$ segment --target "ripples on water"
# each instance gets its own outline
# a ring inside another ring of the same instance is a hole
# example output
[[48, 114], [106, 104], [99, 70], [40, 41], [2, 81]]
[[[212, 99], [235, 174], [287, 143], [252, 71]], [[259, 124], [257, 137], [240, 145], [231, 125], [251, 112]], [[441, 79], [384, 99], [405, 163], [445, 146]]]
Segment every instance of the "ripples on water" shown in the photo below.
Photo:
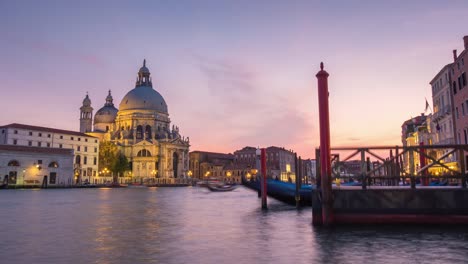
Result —
[[241, 187], [233, 192], [212, 193], [202, 188], [173, 188], [77, 189], [49, 190], [0, 190], [0, 247], [2, 251], [0, 263], [468, 263], [468, 229], [464, 227], [449, 228], [445, 227], [389, 226], [342, 227], [330, 229], [311, 227], [311, 208], [298, 210], [270, 199], [268, 212], [262, 212], [256, 193]]

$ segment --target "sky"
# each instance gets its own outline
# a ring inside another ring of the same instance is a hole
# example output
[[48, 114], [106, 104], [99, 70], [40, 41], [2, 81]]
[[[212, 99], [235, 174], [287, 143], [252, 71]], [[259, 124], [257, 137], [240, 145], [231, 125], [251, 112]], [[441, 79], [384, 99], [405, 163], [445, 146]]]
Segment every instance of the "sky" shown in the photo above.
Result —
[[277, 146], [296, 151], [302, 158], [314, 158], [315, 150], [319, 145], [319, 124], [316, 74], [322, 60], [329, 75], [331, 146], [358, 146], [401, 145], [401, 126], [404, 121], [424, 112], [426, 97], [432, 107], [430, 81], [444, 66], [452, 61], [452, 49], [463, 50], [463, 36], [468, 34], [468, 0], [431, 1], [386, 1], [364, 0], [346, 1], [242, 1], [205, 0], [117, 1], [0, 1], [0, 125], [19, 123], [79, 131], [79, 109], [86, 94], [90, 96], [95, 112], [104, 105], [107, 92], [111, 90], [116, 108], [127, 92], [133, 89], [137, 72], [145, 58], [153, 79], [153, 87], [165, 98], [172, 123], [178, 126], [182, 135], [190, 138], [191, 150], [231, 153], [246, 146], [262, 147]]

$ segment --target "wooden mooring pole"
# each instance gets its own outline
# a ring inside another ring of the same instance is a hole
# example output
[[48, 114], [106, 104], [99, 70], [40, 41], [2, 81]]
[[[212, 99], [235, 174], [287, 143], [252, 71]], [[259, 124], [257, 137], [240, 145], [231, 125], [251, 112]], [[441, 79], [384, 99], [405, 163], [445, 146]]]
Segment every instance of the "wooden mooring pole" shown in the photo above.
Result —
[[333, 207], [331, 179], [331, 157], [330, 136], [329, 113], [329, 109], [328, 98], [329, 94], [328, 87], [328, 78], [329, 74], [324, 70], [323, 71], [324, 66], [322, 61], [320, 65], [321, 70], [316, 75], [318, 82], [319, 119], [320, 129], [320, 160], [321, 176], [322, 198], [322, 211], [323, 225], [328, 226], [333, 225], [334, 220], [333, 211]]
[[266, 159], [266, 150], [267, 149], [263, 148], [261, 150], [261, 176], [262, 182], [261, 181], [262, 188], [261, 186], [262, 195], [261, 193], [262, 199], [262, 209], [267, 209], [267, 178]]

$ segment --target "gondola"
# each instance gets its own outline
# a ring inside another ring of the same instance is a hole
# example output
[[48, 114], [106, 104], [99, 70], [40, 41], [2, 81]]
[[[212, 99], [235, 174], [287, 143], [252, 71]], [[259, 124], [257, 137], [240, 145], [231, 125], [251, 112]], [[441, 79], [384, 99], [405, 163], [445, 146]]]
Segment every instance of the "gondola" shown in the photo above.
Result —
[[210, 190], [216, 192], [221, 192], [232, 191], [237, 188], [237, 185], [233, 185], [227, 184], [222, 185], [208, 184], [207, 187]]

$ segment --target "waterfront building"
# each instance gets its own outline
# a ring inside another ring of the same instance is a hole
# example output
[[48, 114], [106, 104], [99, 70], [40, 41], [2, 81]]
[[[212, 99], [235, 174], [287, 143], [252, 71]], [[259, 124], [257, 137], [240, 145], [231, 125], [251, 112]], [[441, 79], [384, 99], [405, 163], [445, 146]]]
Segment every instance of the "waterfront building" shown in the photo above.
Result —
[[180, 135], [178, 126], [171, 125], [167, 104], [159, 92], [154, 89], [149, 70], [146, 66], [146, 60], [138, 72], [134, 89], [130, 90], [122, 99], [118, 109], [114, 106], [111, 91], [107, 95], [104, 106], [97, 111], [93, 121], [91, 101], [87, 94], [80, 109], [80, 130], [98, 138], [101, 142], [108, 141], [114, 143], [130, 163], [130, 171], [125, 175], [133, 181], [145, 181], [158, 178], [184, 178], [188, 176], [189, 166], [189, 139]]
[[189, 164], [190, 173], [193, 178], [199, 179], [203, 179], [207, 177], [216, 177], [223, 176], [223, 172], [224, 168], [228, 166], [233, 164], [234, 159], [234, 155], [230, 154], [219, 153], [202, 151], [193, 151], [189, 153], [190, 160]]
[[44, 185], [57, 186], [68, 186], [74, 184], [73, 162], [74, 164], [74, 150], [70, 148], [60, 148], [34, 147], [18, 145], [0, 145], [0, 172], [1, 180], [0, 184], [5, 183], [15, 186], [40, 186]]
[[[432, 90], [433, 110], [431, 121], [431, 130], [433, 133], [433, 145], [443, 145], [456, 144], [454, 114], [454, 99], [451, 88], [452, 80], [452, 71], [453, 63], [445, 65], [430, 82]], [[442, 160], [449, 167], [458, 168], [458, 159], [457, 154], [451, 154]], [[448, 149], [441, 149], [435, 151], [436, 158], [440, 158], [447, 153]], [[435, 166], [430, 170], [436, 173], [442, 173], [445, 169], [439, 166]]]
[[[402, 142], [403, 146], [409, 146], [432, 145], [434, 135], [431, 130], [431, 122], [432, 114], [428, 115], [422, 114], [420, 115], [405, 121], [402, 126]], [[415, 175], [420, 168], [420, 158], [418, 152], [413, 152], [413, 155], [410, 155], [410, 152], [406, 152], [403, 156], [403, 168], [408, 172], [414, 172]], [[437, 154], [431, 150], [428, 155], [435, 158]]]
[[314, 159], [306, 159], [302, 161], [303, 177], [303, 183], [307, 184], [314, 183], [315, 183], [316, 179], [316, 160]]
[[[296, 177], [295, 158], [295, 153], [291, 151], [283, 148], [272, 146], [267, 148], [266, 149], [267, 175], [269, 178], [276, 179], [287, 182], [294, 182]], [[240, 150], [235, 151], [234, 154], [235, 157], [234, 164], [238, 165], [248, 170], [251, 169], [256, 169], [256, 148], [248, 146]], [[251, 173], [246, 176], [252, 176]]]
[[[468, 61], [468, 36], [464, 36], [464, 50], [457, 56], [457, 50], [453, 50], [453, 57], [454, 61], [451, 68], [452, 76], [451, 80], [452, 84], [452, 88], [455, 111], [455, 128], [456, 142], [459, 144], [468, 144], [468, 94], [467, 83]], [[466, 161], [468, 158], [468, 156], [466, 156], [461, 160]]]
[[81, 183], [87, 181], [91, 183], [102, 183], [108, 179], [98, 177], [98, 161], [99, 143], [97, 138], [80, 132], [37, 126], [13, 123], [0, 127], [0, 144], [42, 148], [44, 148], [43, 154], [48, 152], [57, 153], [54, 149], [72, 149], [74, 157], [72, 169], [71, 173], [74, 174], [75, 183]]

